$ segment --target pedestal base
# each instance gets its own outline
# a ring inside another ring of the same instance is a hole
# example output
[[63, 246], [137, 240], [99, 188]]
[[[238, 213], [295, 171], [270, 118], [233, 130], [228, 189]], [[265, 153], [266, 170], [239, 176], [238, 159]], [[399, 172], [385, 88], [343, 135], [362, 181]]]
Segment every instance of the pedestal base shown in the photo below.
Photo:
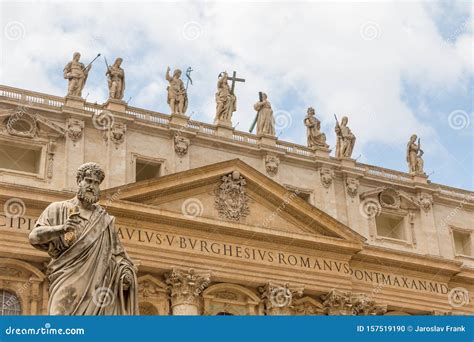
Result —
[[260, 135], [258, 135], [259, 144], [262, 145], [272, 146], [276, 146], [276, 142], [277, 138], [275, 136], [264, 134]]
[[232, 139], [233, 135], [233, 129], [231, 121], [215, 120], [214, 123], [217, 127], [216, 128], [216, 132], [218, 136], [221, 136], [227, 138]]
[[127, 107], [127, 103], [126, 102], [122, 100], [114, 99], [109, 98], [105, 104], [104, 103], [104, 108], [108, 110], [113, 111], [121, 112], [125, 113], [126, 107]]
[[315, 156], [316, 157], [329, 158], [330, 151], [332, 151], [328, 148], [320, 147], [313, 147], [310, 149], [312, 149]]
[[65, 102], [64, 106], [67, 107], [75, 108], [80, 109], [84, 109], [85, 99], [82, 98], [77, 96], [72, 96], [70, 95], [65, 97]]
[[170, 118], [170, 124], [175, 125], [182, 126], [186, 127], [189, 120], [189, 117], [187, 116], [186, 115], [173, 113]]

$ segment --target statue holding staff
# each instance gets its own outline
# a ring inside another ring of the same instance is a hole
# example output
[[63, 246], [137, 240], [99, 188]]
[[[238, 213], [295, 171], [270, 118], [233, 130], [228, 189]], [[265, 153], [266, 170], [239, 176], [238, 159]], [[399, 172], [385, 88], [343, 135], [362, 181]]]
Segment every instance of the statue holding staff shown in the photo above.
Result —
[[79, 61], [81, 56], [79, 52], [75, 52], [73, 55], [73, 59], [65, 66], [63, 72], [64, 78], [68, 80], [68, 87], [67, 96], [72, 96], [81, 97], [87, 78], [93, 62], [101, 55], [99, 53], [96, 58], [86, 66]]
[[254, 105], [254, 109], [257, 111], [257, 115], [252, 126], [250, 131], [252, 131], [254, 127], [256, 121], [257, 127], [257, 135], [270, 135], [275, 136], [275, 121], [273, 115], [273, 111], [265, 93], [259, 92], [259, 101]]
[[188, 102], [187, 93], [186, 89], [183, 82], [180, 78], [182, 73], [180, 69], [174, 70], [172, 77], [170, 74], [170, 69], [168, 66], [166, 73], [166, 79], [169, 83], [169, 86], [167, 88], [168, 93], [167, 102], [171, 109], [172, 114], [179, 114], [184, 115], [187, 109]]
[[416, 143], [417, 135], [413, 134], [410, 139], [407, 145], [407, 154], [406, 158], [408, 163], [409, 172], [417, 174], [424, 174], [423, 168], [424, 164], [422, 157], [424, 153], [421, 147], [420, 139], [418, 137], [418, 144]]
[[231, 121], [233, 112], [237, 111], [236, 110], [236, 96], [232, 93], [228, 83], [228, 76], [227, 72], [223, 72], [218, 76], [217, 88], [217, 92], [215, 96], [216, 100], [216, 114], [215, 121], [221, 120], [222, 121]]
[[345, 158], [350, 158], [355, 144], [356, 138], [347, 125], [348, 121], [348, 117], [344, 115], [340, 125], [336, 116], [336, 122], [335, 131], [337, 136], [336, 151], [336, 158], [342, 159]]
[[107, 68], [106, 76], [108, 77], [109, 98], [114, 99], [122, 100], [124, 95], [125, 83], [125, 77], [124, 70], [121, 68], [122, 58], [117, 58], [112, 66], [108, 66], [106, 58], [105, 60]]

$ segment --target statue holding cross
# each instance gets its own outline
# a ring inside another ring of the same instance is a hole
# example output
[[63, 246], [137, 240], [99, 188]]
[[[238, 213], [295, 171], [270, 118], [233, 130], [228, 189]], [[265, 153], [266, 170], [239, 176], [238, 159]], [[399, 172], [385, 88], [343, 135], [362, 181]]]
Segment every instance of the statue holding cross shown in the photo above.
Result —
[[[235, 82], [245, 82], [245, 79], [237, 78], [234, 70], [233, 75], [234, 76], [229, 78], [227, 72], [220, 73], [218, 77], [216, 99], [216, 113], [215, 122], [216, 124], [220, 122], [231, 125], [232, 114], [236, 111], [236, 97], [234, 93], [235, 86]], [[228, 80], [232, 81], [231, 87], [229, 87]]]

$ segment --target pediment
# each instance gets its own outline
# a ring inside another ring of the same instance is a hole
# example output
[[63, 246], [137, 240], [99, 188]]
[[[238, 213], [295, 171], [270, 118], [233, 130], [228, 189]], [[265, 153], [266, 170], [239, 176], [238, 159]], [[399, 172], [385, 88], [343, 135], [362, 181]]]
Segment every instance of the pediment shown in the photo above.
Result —
[[32, 113], [27, 109], [21, 107], [14, 111], [4, 111], [0, 113], [0, 125], [2, 129], [6, 131], [7, 134], [15, 136], [30, 138], [34, 138], [41, 135], [57, 137], [61, 137], [65, 135], [65, 128], [36, 113]]
[[360, 198], [362, 201], [368, 198], [373, 198], [383, 207], [390, 209], [420, 209], [420, 204], [418, 200], [410, 196], [403, 191], [390, 187], [385, 186], [383, 187], [379, 187], [365, 191], [360, 194]]
[[326, 237], [330, 239], [350, 241], [359, 244], [363, 241], [363, 237], [329, 215], [306, 202], [298, 196], [238, 159], [236, 159], [165, 176], [156, 180], [139, 182], [103, 191], [106, 197], [113, 196], [115, 204], [121, 201], [140, 206], [155, 209], [161, 213], [172, 213], [173, 217], [177, 217], [197, 224], [203, 222], [243, 229], [252, 227], [265, 231], [281, 232], [288, 236], [295, 234], [310, 236]]

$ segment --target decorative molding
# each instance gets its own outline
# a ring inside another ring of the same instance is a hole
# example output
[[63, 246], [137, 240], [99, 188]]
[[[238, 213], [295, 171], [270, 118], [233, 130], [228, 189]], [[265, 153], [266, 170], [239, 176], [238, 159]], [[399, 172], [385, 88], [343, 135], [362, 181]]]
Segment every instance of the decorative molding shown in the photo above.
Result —
[[322, 185], [326, 188], [329, 188], [331, 185], [333, 181], [334, 175], [334, 171], [331, 169], [323, 167], [323, 168], [320, 169], [320, 176]]
[[220, 217], [236, 221], [244, 218], [249, 214], [248, 197], [245, 190], [246, 181], [237, 170], [221, 178], [221, 184], [215, 189], [215, 205]]
[[355, 198], [358, 193], [359, 185], [359, 180], [355, 178], [349, 177], [347, 178], [346, 179], [346, 189], [348, 194], [351, 198]]
[[175, 152], [181, 157], [185, 156], [187, 154], [189, 147], [190, 143], [189, 139], [179, 134], [175, 134], [173, 139]]
[[291, 314], [293, 309], [293, 301], [296, 297], [300, 297], [303, 295], [304, 287], [303, 286], [295, 287], [290, 287], [289, 283], [281, 284], [274, 283], [269, 281], [267, 284], [258, 288], [266, 310], [267, 315], [284, 315]]
[[[19, 111], [9, 116], [9, 117], [6, 123], [6, 127], [8, 134], [15, 136], [30, 138], [35, 138], [37, 134], [37, 119], [36, 115], [32, 115], [28, 113], [23, 111]], [[23, 130], [19, 130], [14, 126], [18, 126], [21, 123], [23, 123], [23, 126], [29, 125], [29, 129]]]
[[433, 197], [427, 194], [421, 194], [419, 202], [421, 207], [425, 213], [430, 212], [428, 211], [432, 208], [433, 198]]
[[275, 176], [278, 172], [278, 168], [280, 163], [280, 159], [276, 156], [272, 155], [268, 155], [266, 156], [265, 157], [265, 166], [267, 174], [271, 176], [271, 177]]
[[328, 293], [320, 297], [323, 302], [323, 306], [326, 307], [328, 315], [352, 315], [352, 305], [350, 292], [344, 292], [337, 290], [333, 289]]
[[119, 145], [125, 141], [125, 137], [127, 129], [127, 128], [126, 124], [120, 123], [113, 123], [113, 124], [110, 129], [109, 134], [110, 139], [115, 145]]
[[56, 140], [52, 138], [49, 141], [47, 148], [47, 176], [50, 180], [51, 179], [53, 175], [54, 165], [54, 159], [56, 148]]
[[396, 190], [392, 188], [386, 188], [378, 194], [380, 204], [383, 208], [396, 209], [400, 209], [401, 204], [401, 200], [400, 193]]
[[187, 271], [173, 268], [171, 272], [165, 275], [166, 282], [169, 286], [171, 296], [172, 306], [187, 304], [198, 306], [199, 302], [198, 298], [210, 283], [210, 273], [198, 274], [192, 268]]
[[72, 140], [74, 144], [82, 138], [84, 129], [84, 121], [75, 119], [69, 119], [67, 123], [67, 133], [68, 137]]

